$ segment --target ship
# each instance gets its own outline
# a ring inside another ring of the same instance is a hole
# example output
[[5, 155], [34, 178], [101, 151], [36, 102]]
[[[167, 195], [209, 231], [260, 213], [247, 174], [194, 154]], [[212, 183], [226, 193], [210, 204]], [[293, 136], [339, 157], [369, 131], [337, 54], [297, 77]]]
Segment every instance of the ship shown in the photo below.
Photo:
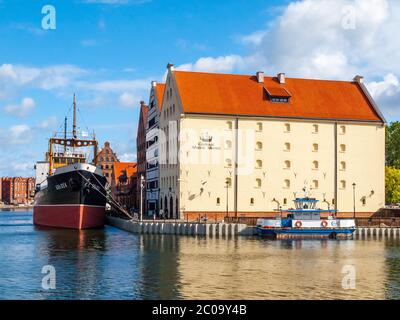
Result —
[[[87, 133], [77, 133], [77, 108], [76, 97], [74, 94], [73, 103], [73, 121], [72, 134], [67, 133], [67, 117], [65, 119], [63, 136], [57, 133], [49, 139], [49, 145], [45, 161], [36, 162], [36, 186], [33, 211], [33, 221], [35, 225], [49, 227], [75, 229], [79, 230], [83, 229], [100, 228], [104, 226], [107, 197], [107, 181], [97, 163], [97, 155], [98, 143], [94, 133], [90, 139]], [[93, 149], [93, 162], [88, 161], [91, 154], [88, 150]]]
[[[331, 239], [351, 239], [356, 228], [355, 219], [337, 219], [338, 210], [322, 210], [317, 207], [319, 201], [315, 198], [306, 195], [302, 198], [297, 198], [294, 200], [295, 208], [281, 211], [281, 214], [274, 219], [269, 219], [263, 218], [257, 219], [257, 231], [259, 235], [271, 237], [278, 239], [292, 239], [305, 238], [322, 239], [326, 238]], [[283, 213], [286, 213], [286, 218], [283, 218]], [[322, 214], [327, 217], [323, 219]]]

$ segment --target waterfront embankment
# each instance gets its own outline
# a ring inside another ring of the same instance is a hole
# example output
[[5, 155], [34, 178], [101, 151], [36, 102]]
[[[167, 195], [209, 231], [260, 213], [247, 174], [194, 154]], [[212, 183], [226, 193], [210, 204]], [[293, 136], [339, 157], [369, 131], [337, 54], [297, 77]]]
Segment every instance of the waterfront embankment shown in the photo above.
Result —
[[254, 235], [256, 231], [255, 227], [249, 226], [242, 224], [218, 223], [196, 223], [181, 221], [146, 221], [140, 222], [113, 217], [107, 217], [106, 223], [111, 226], [136, 234], [163, 234], [195, 236], [218, 236], [222, 237], [245, 236], [250, 236]]
[[[128, 232], [136, 234], [164, 234], [188, 236], [206, 236], [221, 237], [244, 236], [253, 236], [257, 234], [255, 227], [244, 224], [222, 223], [199, 223], [180, 221], [146, 221], [140, 222], [113, 217], [107, 217], [106, 223], [109, 225]], [[383, 237], [396, 239], [400, 238], [400, 228], [396, 227], [358, 227], [354, 234], [355, 237], [360, 239], [368, 237]]]
[[3, 211], [12, 210], [10, 211], [16, 210], [29, 211], [33, 209], [33, 206], [25, 205], [27, 206], [10, 205], [0, 205], [0, 211], [5, 210]]

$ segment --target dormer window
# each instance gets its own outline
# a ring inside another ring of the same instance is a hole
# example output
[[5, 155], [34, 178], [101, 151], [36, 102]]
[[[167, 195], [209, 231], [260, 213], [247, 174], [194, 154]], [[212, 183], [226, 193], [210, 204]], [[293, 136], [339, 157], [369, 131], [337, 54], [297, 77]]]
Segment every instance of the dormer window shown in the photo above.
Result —
[[271, 102], [278, 103], [289, 103], [290, 97], [291, 99], [291, 95], [285, 88], [281, 87], [266, 87], [263, 89], [265, 89], [267, 96]]

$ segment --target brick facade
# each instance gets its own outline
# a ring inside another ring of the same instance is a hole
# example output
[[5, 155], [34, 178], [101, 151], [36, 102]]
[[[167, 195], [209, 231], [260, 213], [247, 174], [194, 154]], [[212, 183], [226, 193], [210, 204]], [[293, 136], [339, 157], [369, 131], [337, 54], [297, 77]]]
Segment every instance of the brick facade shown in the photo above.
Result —
[[33, 202], [35, 189], [35, 178], [10, 177], [2, 177], [1, 180], [1, 201], [5, 204], [13, 205], [24, 204], [30, 204]]
[[104, 146], [98, 154], [97, 157], [97, 164], [102, 167], [101, 168], [105, 177], [110, 185], [111, 185], [112, 181], [112, 175], [114, 164], [115, 162], [119, 162], [117, 156], [111, 148], [109, 142], [105, 142]]

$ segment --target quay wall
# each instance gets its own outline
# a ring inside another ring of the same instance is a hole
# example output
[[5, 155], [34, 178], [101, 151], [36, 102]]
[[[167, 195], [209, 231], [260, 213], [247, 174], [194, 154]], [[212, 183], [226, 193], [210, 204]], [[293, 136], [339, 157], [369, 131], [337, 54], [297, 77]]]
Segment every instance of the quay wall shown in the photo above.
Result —
[[105, 222], [109, 225], [136, 234], [168, 234], [190, 236], [207, 236], [222, 237], [245, 236], [253, 236], [256, 232], [255, 228], [244, 224], [208, 223], [175, 222], [147, 221], [140, 222], [113, 217], [107, 217]]
[[[105, 222], [109, 225], [128, 232], [138, 234], [155, 234], [166, 235], [199, 236], [227, 237], [242, 236], [251, 236], [256, 235], [256, 228], [252, 226], [248, 226], [244, 224], [216, 223], [208, 223], [174, 222], [148, 221], [140, 222], [113, 217], [107, 217]], [[383, 237], [396, 239], [400, 239], [400, 228], [382, 227], [358, 227], [354, 234], [354, 239], [360, 239], [374, 237]]]

